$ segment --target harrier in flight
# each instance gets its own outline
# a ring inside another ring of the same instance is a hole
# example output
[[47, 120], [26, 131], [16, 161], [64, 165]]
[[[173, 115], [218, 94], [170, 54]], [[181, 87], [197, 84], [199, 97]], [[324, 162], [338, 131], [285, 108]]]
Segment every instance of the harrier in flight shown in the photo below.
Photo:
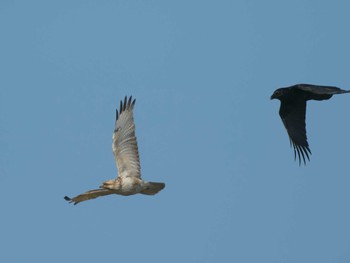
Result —
[[275, 90], [270, 99], [279, 99], [281, 102], [279, 114], [286, 129], [289, 136], [290, 142], [294, 149], [294, 159], [298, 154], [299, 164], [300, 166], [302, 157], [304, 164], [306, 164], [305, 157], [310, 161], [309, 154], [311, 155], [311, 151], [307, 140], [305, 119], [306, 111], [306, 104], [307, 100], [328, 100], [335, 94], [349, 93], [350, 90], [346, 91], [336, 87], [328, 86], [323, 86], [307, 84], [299, 84]]
[[140, 168], [140, 163], [136, 136], [135, 135], [135, 126], [133, 116], [133, 110], [136, 100], [132, 100], [131, 96], [128, 100], [126, 96], [124, 100], [120, 102], [120, 111], [116, 110], [116, 123], [113, 135], [112, 148], [118, 170], [118, 178], [103, 182], [99, 189], [91, 190], [72, 198], [65, 196], [64, 199], [75, 205], [80, 202], [111, 194], [117, 194], [126, 196], [136, 194], [155, 195], [165, 187], [164, 183], [142, 181], [141, 177]]

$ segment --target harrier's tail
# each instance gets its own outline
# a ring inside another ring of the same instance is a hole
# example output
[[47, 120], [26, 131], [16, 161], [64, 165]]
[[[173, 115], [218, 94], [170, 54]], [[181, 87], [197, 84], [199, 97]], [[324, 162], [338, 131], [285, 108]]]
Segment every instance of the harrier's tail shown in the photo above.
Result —
[[141, 194], [150, 195], [154, 195], [158, 193], [160, 191], [165, 187], [165, 185], [164, 183], [152, 182], [146, 182], [146, 190], [145, 188], [142, 192], [141, 190]]

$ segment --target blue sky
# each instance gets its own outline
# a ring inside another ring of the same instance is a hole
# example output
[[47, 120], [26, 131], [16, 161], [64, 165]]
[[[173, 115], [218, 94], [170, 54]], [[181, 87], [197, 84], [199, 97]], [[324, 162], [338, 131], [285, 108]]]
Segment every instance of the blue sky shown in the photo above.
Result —
[[[350, 262], [350, 229], [348, 151], [350, 126], [347, 115], [350, 105], [350, 95], [338, 95], [328, 101], [308, 103], [307, 130], [312, 153], [311, 162], [301, 167], [294, 161], [288, 138], [278, 114], [279, 102], [268, 99], [276, 88], [301, 83], [332, 85], [350, 90], [349, 1], [98, 1], [4, 1], [0, 1], [0, 72], [0, 177], [1, 221], [0, 228], [1, 262], [100, 262], [104, 261], [139, 262]], [[116, 107], [125, 95], [133, 95], [137, 100], [134, 112], [143, 176], [145, 180], [166, 182], [166, 188], [156, 196], [108, 196], [73, 206], [64, 201], [65, 194], [71, 196], [98, 187], [102, 181], [116, 177], [117, 173], [111, 149]]]

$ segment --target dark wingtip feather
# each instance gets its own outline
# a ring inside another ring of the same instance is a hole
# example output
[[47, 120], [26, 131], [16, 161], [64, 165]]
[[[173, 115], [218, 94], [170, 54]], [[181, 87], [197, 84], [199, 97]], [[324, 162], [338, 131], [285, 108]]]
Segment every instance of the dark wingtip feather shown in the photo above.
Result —
[[122, 99], [120, 102], [119, 113], [117, 108], [116, 113], [116, 119], [117, 121], [120, 115], [121, 115], [123, 111], [130, 109], [133, 109], [134, 105], [135, 105], [136, 99], [132, 100], [132, 96], [129, 97], [125, 96], [123, 101]]
[[300, 150], [301, 155], [303, 159], [304, 165], [306, 165], [305, 155], [304, 152], [304, 148], [302, 146], [298, 146], [298, 147]]
[[299, 146], [301, 147], [301, 151], [303, 156], [304, 165], [306, 165], [306, 161], [304, 155], [304, 153], [306, 157], [309, 162], [310, 160], [309, 154], [311, 154], [311, 152], [308, 145], [306, 146]]
[[123, 110], [122, 99], [120, 102], [120, 107], [119, 114], [121, 114]]
[[296, 154], [297, 152], [299, 163], [299, 167], [301, 164], [300, 150], [293, 142], [294, 151], [295, 161], [296, 159]]
[[124, 100], [123, 111], [127, 110], [126, 109], [127, 101], [127, 96], [125, 96]]
[[301, 166], [302, 161], [306, 166], [306, 157], [309, 162], [310, 160], [310, 158], [309, 153], [310, 155], [312, 154], [310, 149], [308, 145], [305, 146], [297, 145], [293, 142], [291, 140], [292, 146], [293, 144], [294, 154], [294, 160], [296, 161], [297, 158], [296, 158], [298, 154], [298, 158], [299, 166]]
[[70, 198], [67, 196], [65, 196], [64, 199], [70, 203], [73, 203], [75, 205], [79, 203], [80, 202], [76, 202], [71, 198]]
[[132, 107], [131, 106], [132, 96], [130, 96], [127, 104], [128, 104], [127, 107], [128, 108]]

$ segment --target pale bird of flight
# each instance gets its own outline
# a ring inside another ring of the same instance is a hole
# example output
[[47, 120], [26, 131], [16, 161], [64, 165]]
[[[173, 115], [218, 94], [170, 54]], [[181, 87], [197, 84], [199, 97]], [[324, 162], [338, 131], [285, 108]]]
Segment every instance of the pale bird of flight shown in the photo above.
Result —
[[311, 155], [311, 151], [307, 140], [305, 119], [306, 111], [306, 104], [307, 100], [328, 100], [335, 94], [349, 93], [350, 90], [343, 90], [339, 88], [331, 86], [325, 86], [306, 84], [299, 84], [275, 90], [270, 99], [279, 99], [281, 103], [279, 111], [280, 116], [289, 136], [291, 146], [294, 148], [294, 159], [298, 154], [299, 164], [300, 166], [302, 157], [304, 164], [306, 164], [305, 156], [310, 161], [309, 154]]
[[135, 103], [135, 98], [132, 102], [132, 96], [128, 100], [125, 96], [124, 103], [120, 101], [120, 111], [116, 110], [116, 120], [115, 129], [113, 135], [112, 148], [118, 170], [118, 178], [103, 182], [99, 189], [91, 190], [72, 198], [65, 196], [64, 199], [75, 205], [80, 202], [111, 194], [117, 194], [126, 196], [136, 194], [155, 195], [165, 187], [165, 183], [153, 182], [148, 182], [141, 179], [139, 154], [138, 151], [137, 140], [135, 134], [135, 127], [133, 115], [133, 110]]

